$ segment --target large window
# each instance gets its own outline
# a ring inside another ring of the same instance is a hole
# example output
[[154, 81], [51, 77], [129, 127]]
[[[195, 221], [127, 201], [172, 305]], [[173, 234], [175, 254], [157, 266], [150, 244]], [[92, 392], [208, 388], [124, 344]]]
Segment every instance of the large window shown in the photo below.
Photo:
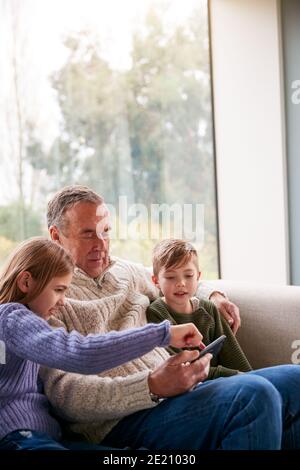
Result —
[[47, 201], [55, 191], [67, 184], [85, 184], [99, 192], [110, 205], [113, 217], [112, 253], [147, 264], [151, 263], [151, 249], [158, 239], [172, 236], [191, 239], [199, 250], [205, 276], [211, 278], [218, 276], [215, 186], [210, 85], [207, 4], [204, 0], [93, 0], [0, 0], [0, 149], [1, 161], [0, 184], [0, 263], [18, 240], [46, 232], [45, 215]]

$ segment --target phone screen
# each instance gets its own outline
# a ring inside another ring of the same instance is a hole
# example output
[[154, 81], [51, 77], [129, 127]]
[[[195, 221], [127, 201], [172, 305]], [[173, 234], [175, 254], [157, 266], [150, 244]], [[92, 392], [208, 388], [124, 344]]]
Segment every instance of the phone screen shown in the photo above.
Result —
[[217, 355], [220, 351], [223, 345], [226, 338], [226, 336], [224, 335], [222, 335], [207, 346], [207, 347], [200, 351], [199, 356], [199, 358], [203, 357], [205, 354], [210, 353], [214, 356], [218, 356]]
[[220, 351], [223, 345], [226, 338], [226, 336], [224, 335], [222, 335], [207, 346], [202, 350], [200, 350], [199, 355], [197, 358], [192, 361], [191, 362], [191, 363], [196, 361], [205, 355], [205, 354], [210, 353], [214, 356], [218, 356], [217, 355]]

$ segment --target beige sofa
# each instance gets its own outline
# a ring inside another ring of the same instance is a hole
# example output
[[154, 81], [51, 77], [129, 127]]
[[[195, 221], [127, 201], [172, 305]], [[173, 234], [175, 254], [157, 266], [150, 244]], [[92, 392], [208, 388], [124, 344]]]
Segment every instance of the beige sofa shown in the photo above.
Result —
[[237, 335], [239, 341], [253, 368], [257, 368], [286, 363], [300, 363], [300, 286], [286, 286], [264, 285], [232, 281], [223, 281], [219, 280], [206, 283], [218, 290], [225, 291], [230, 300], [239, 305], [242, 325]]

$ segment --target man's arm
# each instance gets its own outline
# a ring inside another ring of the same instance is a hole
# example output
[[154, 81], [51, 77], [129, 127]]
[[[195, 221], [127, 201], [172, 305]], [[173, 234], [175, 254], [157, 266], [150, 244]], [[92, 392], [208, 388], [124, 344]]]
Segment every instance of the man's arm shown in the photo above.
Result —
[[[150, 393], [152, 391], [149, 383], [152, 372], [148, 369], [124, 377], [122, 376], [111, 377], [94, 375], [89, 376], [65, 372], [61, 370], [43, 367], [40, 371], [40, 375], [44, 383], [45, 392], [58, 414], [68, 421], [73, 422], [85, 422], [112, 419], [119, 419], [140, 410], [154, 406]], [[174, 366], [166, 370], [166, 376], [171, 383], [167, 383], [168, 391], [161, 385], [161, 374], [153, 381], [162, 393], [171, 393], [170, 397], [177, 394], [178, 384], [181, 380], [180, 372], [177, 376]], [[69, 299], [57, 318], [52, 316], [50, 320], [52, 326], [66, 328], [64, 317], [68, 318], [68, 304], [78, 304], [78, 301], [73, 301]], [[189, 334], [191, 339], [185, 341], [195, 341], [199, 343], [202, 338], [195, 326], [190, 324]], [[184, 334], [170, 331], [171, 343], [180, 346]], [[171, 327], [171, 329], [185, 327], [184, 332], [189, 325], [182, 325], [178, 327]], [[68, 328], [72, 329], [74, 325], [70, 323]], [[76, 316], [72, 320], [79, 320]]]
[[236, 305], [229, 300], [225, 293], [220, 291], [216, 291], [210, 284], [200, 281], [198, 287], [196, 296], [203, 299], [212, 301], [218, 309], [220, 313], [229, 324], [234, 335], [235, 335], [241, 324], [239, 309]]
[[[149, 371], [144, 371], [123, 377], [119, 376], [115, 378], [97, 375], [83, 375], [75, 373], [69, 373], [58, 369], [43, 367], [40, 371], [40, 376], [43, 381], [46, 395], [59, 415], [67, 421], [74, 422], [82, 422], [99, 421], [113, 418], [117, 419], [140, 410], [153, 406], [150, 395], [148, 384]], [[63, 308], [54, 316], [49, 319], [51, 326], [56, 328], [62, 327], [71, 332], [76, 326], [80, 331], [82, 327], [78, 315], [72, 315], [73, 310], [76, 311], [84, 302], [68, 299]], [[97, 314], [98, 302], [92, 302], [95, 307], [95, 313], [90, 304], [90, 312]], [[122, 357], [122, 350], [120, 349], [117, 355]]]
[[210, 295], [209, 300], [213, 302], [218, 309], [220, 313], [223, 317], [228, 323], [234, 335], [236, 334], [238, 330], [241, 325], [241, 321], [240, 317], [239, 308], [233, 303], [222, 293], [215, 291]]
[[212, 340], [222, 335], [226, 335], [226, 339], [222, 348], [218, 356], [218, 363], [228, 370], [223, 370], [223, 375], [230, 375], [227, 373], [231, 370], [236, 372], [247, 372], [252, 370], [251, 366], [239, 343], [233, 333], [230, 327], [224, 318], [220, 314], [218, 310], [213, 303], [208, 303], [207, 309], [214, 319], [214, 334]]
[[152, 272], [151, 268], [147, 268], [141, 264], [137, 263], [132, 263], [132, 262], [128, 264], [131, 273], [135, 290], [145, 295], [152, 301], [159, 297], [159, 291], [152, 281]]
[[178, 395], [188, 391], [197, 383], [206, 379], [209, 371], [210, 354], [206, 354], [202, 359], [189, 363], [198, 357], [198, 351], [184, 351], [179, 354], [171, 357], [164, 362], [155, 370], [151, 372], [146, 370], [126, 377], [111, 377], [89, 376], [65, 372], [55, 369], [41, 368], [40, 376], [44, 384], [44, 390], [56, 413], [68, 422], [84, 423], [114, 419], [120, 419], [140, 410], [156, 406], [151, 397], [150, 392], [160, 397], [169, 397]]
[[136, 374], [125, 377], [118, 377], [114, 378], [97, 376], [94, 375], [86, 376], [78, 374], [68, 373], [55, 369], [41, 368], [40, 375], [44, 384], [45, 393], [58, 415], [67, 421], [79, 423], [101, 421], [112, 419], [119, 419], [143, 409], [151, 408], [155, 405], [150, 396], [148, 384], [148, 371], [143, 371]]

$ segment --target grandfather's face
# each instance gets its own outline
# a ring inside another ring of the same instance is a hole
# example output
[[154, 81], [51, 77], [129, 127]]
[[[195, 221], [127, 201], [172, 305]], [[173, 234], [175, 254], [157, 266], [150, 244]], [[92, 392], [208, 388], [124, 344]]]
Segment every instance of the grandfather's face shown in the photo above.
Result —
[[[99, 205], [88, 202], [80, 202], [68, 210], [65, 214], [68, 224], [66, 228], [63, 232], [57, 229], [57, 239], [71, 254], [77, 266], [87, 273], [90, 277], [95, 278], [99, 276], [107, 267], [109, 263], [109, 233], [110, 229], [108, 209], [104, 203]], [[51, 238], [54, 239], [54, 232], [50, 230]]]

